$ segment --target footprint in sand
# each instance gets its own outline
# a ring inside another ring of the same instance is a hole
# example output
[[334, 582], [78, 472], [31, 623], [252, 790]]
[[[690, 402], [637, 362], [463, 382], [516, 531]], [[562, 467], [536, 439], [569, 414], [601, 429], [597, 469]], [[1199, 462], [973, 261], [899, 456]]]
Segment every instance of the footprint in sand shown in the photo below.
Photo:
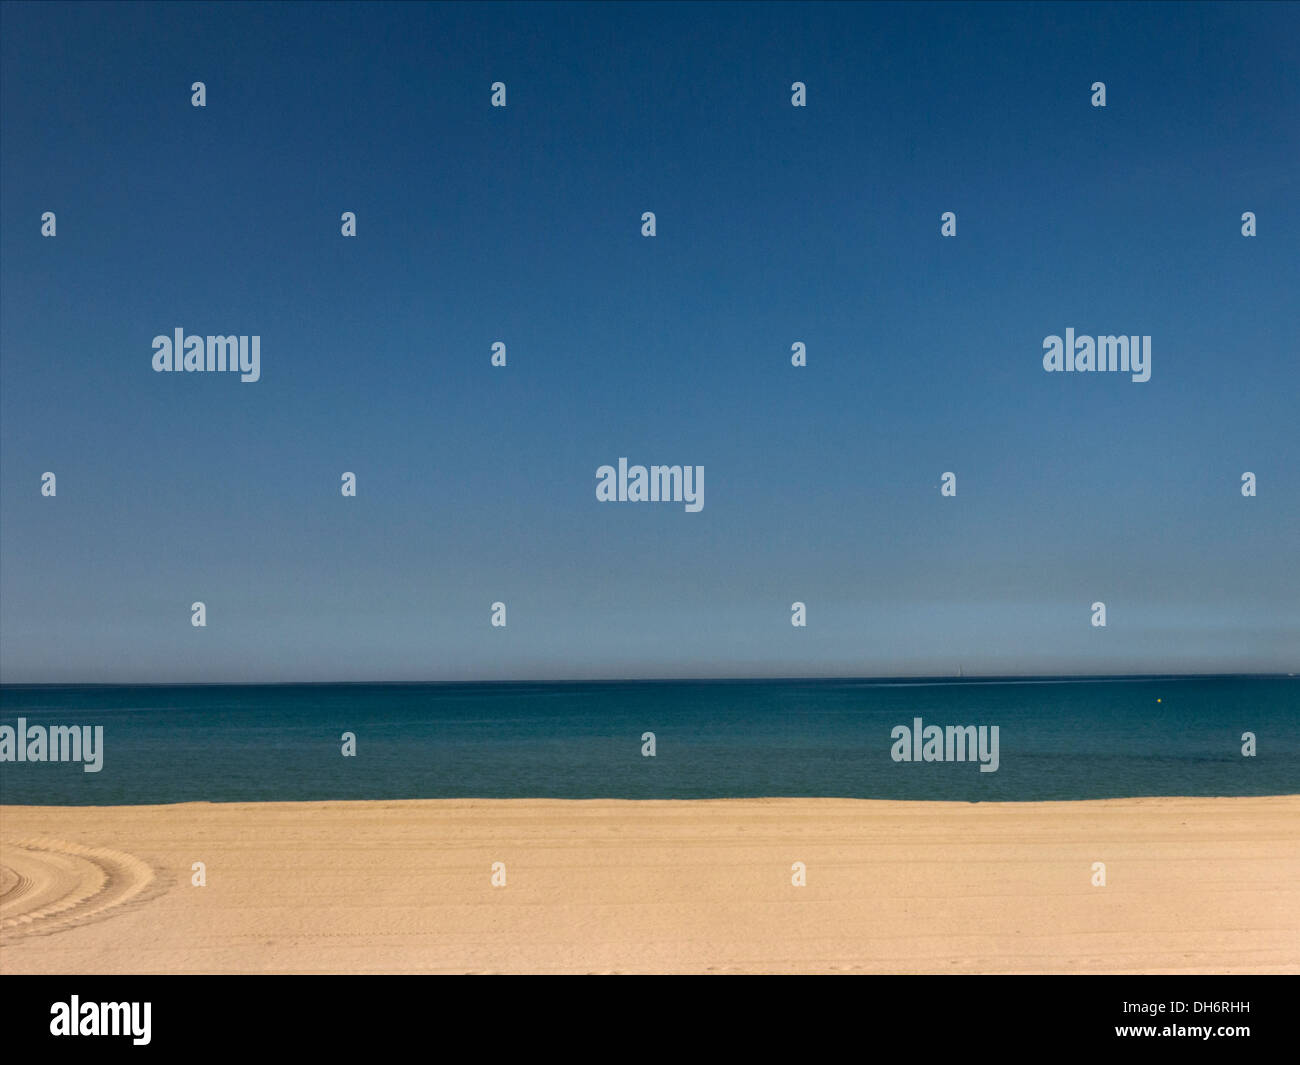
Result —
[[0, 841], [0, 939], [9, 940], [21, 937], [50, 934], [80, 924], [106, 919], [126, 904], [152, 897], [165, 889], [148, 864], [136, 857], [106, 848], [85, 846], [48, 837]]

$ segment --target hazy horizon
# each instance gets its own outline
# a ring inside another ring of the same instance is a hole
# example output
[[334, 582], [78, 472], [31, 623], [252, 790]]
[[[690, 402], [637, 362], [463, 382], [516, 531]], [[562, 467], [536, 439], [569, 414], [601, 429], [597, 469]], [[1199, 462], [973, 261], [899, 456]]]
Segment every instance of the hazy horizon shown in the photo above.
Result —
[[485, 685], [528, 685], [674, 683], [800, 683], [820, 681], [871, 684], [910, 683], [1041, 683], [1205, 680], [1220, 679], [1284, 679], [1296, 677], [1297, 673], [1192, 673], [1070, 674], [969, 674], [945, 676], [932, 674], [854, 675], [662, 676], [521, 678], [507, 679], [403, 679], [232, 681], [130, 681], [112, 682], [73, 680], [54, 682], [0, 682], [0, 688], [81, 687], [204, 687], [350, 685], [360, 686]]

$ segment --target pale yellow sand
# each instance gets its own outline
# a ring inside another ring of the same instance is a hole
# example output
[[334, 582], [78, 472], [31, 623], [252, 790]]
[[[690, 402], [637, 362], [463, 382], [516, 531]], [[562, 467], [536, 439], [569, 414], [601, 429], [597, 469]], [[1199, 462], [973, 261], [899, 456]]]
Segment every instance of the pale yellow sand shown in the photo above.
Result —
[[[0, 807], [0, 968], [1, 972], [999, 972], [1300, 971], [1300, 796], [1258, 798], [1162, 798], [1059, 803], [971, 804], [811, 799], [700, 801], [441, 801], [218, 804], [99, 808]], [[191, 887], [191, 863], [206, 862], [207, 887]], [[795, 861], [807, 864], [807, 887], [790, 884]], [[1093, 862], [1106, 863], [1107, 886], [1092, 887]], [[493, 862], [506, 865], [506, 887], [490, 884]]]

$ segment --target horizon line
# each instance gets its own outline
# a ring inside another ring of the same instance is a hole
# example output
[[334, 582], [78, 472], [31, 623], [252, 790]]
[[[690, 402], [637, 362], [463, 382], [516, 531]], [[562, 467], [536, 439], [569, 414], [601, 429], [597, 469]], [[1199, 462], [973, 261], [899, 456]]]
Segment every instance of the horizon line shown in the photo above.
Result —
[[738, 676], [698, 677], [641, 677], [513, 679], [409, 680], [341, 680], [321, 681], [299, 680], [265, 681], [159, 681], [134, 682], [68, 681], [0, 682], [0, 689], [80, 687], [89, 688], [131, 688], [327, 686], [548, 685], [613, 684], [751, 683], [804, 683], [815, 682], [969, 684], [1134, 681], [1213, 679], [1295, 679], [1295, 672], [1244, 673], [1035, 674], [941, 675], [912, 674], [871, 676], [836, 675], [749, 677]]

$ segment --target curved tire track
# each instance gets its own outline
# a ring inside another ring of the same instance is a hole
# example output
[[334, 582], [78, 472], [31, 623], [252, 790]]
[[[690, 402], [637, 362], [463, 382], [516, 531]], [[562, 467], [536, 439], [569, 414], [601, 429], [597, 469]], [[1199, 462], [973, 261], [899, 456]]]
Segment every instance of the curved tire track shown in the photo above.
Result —
[[4, 841], [0, 846], [0, 939], [7, 940], [55, 933], [75, 926], [107, 919], [122, 909], [160, 895], [168, 887], [149, 864], [132, 855], [102, 847], [92, 847], [53, 838], [39, 837]]

